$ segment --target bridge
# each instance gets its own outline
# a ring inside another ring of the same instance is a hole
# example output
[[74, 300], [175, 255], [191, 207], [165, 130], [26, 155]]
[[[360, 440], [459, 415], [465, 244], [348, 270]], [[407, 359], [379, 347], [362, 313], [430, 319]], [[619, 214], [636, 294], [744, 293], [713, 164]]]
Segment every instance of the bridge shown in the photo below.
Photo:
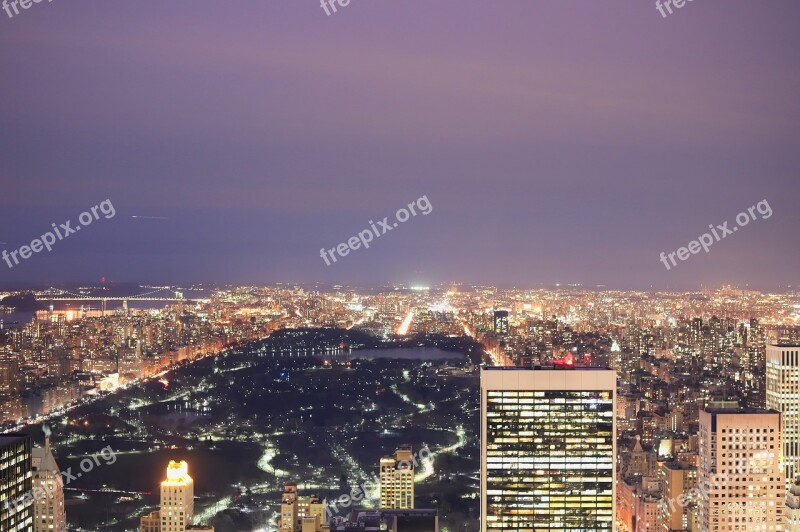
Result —
[[42, 299], [50, 301], [94, 301], [101, 302], [105, 305], [108, 302], [118, 301], [122, 302], [127, 306], [128, 301], [148, 301], [171, 302], [198, 302], [207, 301], [207, 299], [185, 298], [182, 292], [177, 291], [167, 288], [161, 288], [148, 292], [136, 295], [126, 296], [98, 296], [87, 294], [79, 294], [51, 287], [46, 290], [34, 293], [37, 299]]

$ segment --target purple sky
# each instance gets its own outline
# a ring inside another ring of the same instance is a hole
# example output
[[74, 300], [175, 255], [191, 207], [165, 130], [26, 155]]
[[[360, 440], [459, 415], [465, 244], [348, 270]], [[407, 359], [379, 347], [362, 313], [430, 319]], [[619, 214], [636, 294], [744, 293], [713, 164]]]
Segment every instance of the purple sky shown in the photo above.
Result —
[[[792, 0], [695, 0], [664, 20], [650, 1], [521, 0], [487, 1], [355, 0], [328, 18], [315, 0], [219, 1], [195, 0], [58, 0], [36, 4], [11, 20], [0, 10], [0, 144], [0, 249], [14, 250], [51, 228], [109, 197], [118, 215], [98, 222], [11, 269], [0, 261], [0, 283], [99, 280], [162, 282], [214, 281], [229, 282], [323, 281], [355, 283], [460, 281], [525, 286], [556, 282], [643, 288], [689, 288], [730, 283], [768, 289], [799, 285], [800, 171], [800, 4]], [[327, 267], [318, 254], [426, 194], [434, 209]], [[667, 272], [658, 253], [671, 252], [765, 198], [774, 212]]]

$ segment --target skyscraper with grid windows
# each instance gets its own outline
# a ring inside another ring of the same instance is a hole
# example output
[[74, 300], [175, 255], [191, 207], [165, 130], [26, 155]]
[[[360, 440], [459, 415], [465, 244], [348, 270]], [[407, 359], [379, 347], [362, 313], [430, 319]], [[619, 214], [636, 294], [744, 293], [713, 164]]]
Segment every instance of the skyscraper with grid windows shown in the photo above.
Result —
[[564, 532], [613, 530], [614, 516], [616, 463], [615, 404], [616, 373], [612, 370], [597, 368], [579, 368], [570, 363], [543, 368], [487, 367], [481, 371], [481, 532], [499, 531], [518, 532], [557, 530]]

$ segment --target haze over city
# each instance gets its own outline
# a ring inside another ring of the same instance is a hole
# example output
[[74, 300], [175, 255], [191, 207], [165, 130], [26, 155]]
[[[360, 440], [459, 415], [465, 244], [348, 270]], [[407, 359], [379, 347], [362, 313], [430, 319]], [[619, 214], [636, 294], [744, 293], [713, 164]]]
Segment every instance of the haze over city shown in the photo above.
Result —
[[[314, 2], [226, 4], [201, 0], [141, 4], [98, 2], [45, 2], [2, 22], [0, 60], [6, 103], [0, 107], [1, 170], [0, 241], [16, 248], [108, 197], [120, 214], [12, 270], [0, 262], [0, 283], [95, 282], [102, 277], [119, 282], [333, 282], [377, 284], [388, 282], [458, 282], [526, 286], [578, 283], [625, 288], [695, 288], [728, 284], [776, 290], [797, 284], [798, 173], [797, 126], [799, 119], [796, 21], [800, 10], [796, 2], [693, 2], [664, 19], [652, 5], [528, 1], [448, 3], [355, 2], [329, 16]], [[331, 247], [424, 194], [436, 208], [430, 216], [415, 218], [371, 246], [329, 267], [319, 258], [319, 248]], [[775, 213], [668, 272], [657, 259], [765, 198]]]
[[800, 532], [800, 246], [800, 102], [800, 4], [787, 0], [653, 0], [640, 2], [423, 0], [153, 1], [0, 0], [0, 354], [0, 532]]

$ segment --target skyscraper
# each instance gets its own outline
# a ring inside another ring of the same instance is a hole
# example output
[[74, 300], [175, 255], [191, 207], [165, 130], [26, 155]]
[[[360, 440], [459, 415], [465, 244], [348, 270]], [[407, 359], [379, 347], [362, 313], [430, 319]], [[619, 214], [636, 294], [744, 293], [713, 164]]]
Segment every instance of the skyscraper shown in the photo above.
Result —
[[327, 525], [326, 501], [322, 500], [315, 496], [300, 498], [296, 483], [287, 483], [281, 498], [281, 511], [278, 523], [278, 532], [304, 532], [309, 531], [316, 532], [322, 530], [323, 526]]
[[380, 463], [380, 509], [414, 509], [414, 480], [415, 474], [413, 453], [411, 445], [404, 445], [395, 451], [395, 455], [381, 458]]
[[17, 355], [11, 352], [4, 347], [0, 347], [0, 397], [7, 396], [12, 396], [18, 392], [19, 386], [19, 368]]
[[612, 370], [561, 365], [547, 368], [486, 367], [481, 372], [481, 531], [487, 531], [612, 530], [614, 521], [616, 461], [615, 406], [616, 373]]
[[785, 476], [787, 489], [800, 474], [800, 344], [778, 344], [766, 346], [766, 408], [781, 412], [782, 422], [781, 431], [784, 445], [783, 456], [785, 467]]
[[691, 512], [688, 504], [678, 504], [682, 495], [686, 499], [686, 494], [695, 492], [697, 483], [697, 471], [695, 466], [687, 462], [663, 462], [659, 469], [659, 475], [662, 492], [662, 496], [659, 502], [660, 509], [659, 528], [660, 532], [677, 532], [690, 529]]
[[496, 334], [501, 336], [508, 334], [509, 324], [509, 312], [505, 310], [498, 310], [494, 311], [493, 318], [493, 330]]
[[33, 519], [32, 474], [31, 470], [32, 454], [32, 443], [29, 436], [17, 434], [0, 435], [0, 531], [33, 532]]
[[59, 468], [51, 451], [49, 437], [47, 435], [44, 447], [32, 449], [32, 458], [33, 484], [34, 493], [38, 495], [34, 501], [34, 532], [66, 532], [67, 528], [65, 508], [63, 479]]
[[700, 411], [698, 485], [701, 495], [699, 502], [699, 520], [700, 532], [761, 530], [766, 531], [784, 531], [784, 499], [785, 487], [782, 455], [781, 414], [774, 411], [741, 408], [735, 403], [719, 403], [711, 405]]
[[167, 470], [167, 478], [161, 484], [161, 504], [160, 508], [161, 526], [161, 532], [185, 532], [188, 525], [192, 525], [194, 512], [193, 491], [193, 480], [188, 474], [188, 464], [184, 461], [178, 462], [170, 461]]

